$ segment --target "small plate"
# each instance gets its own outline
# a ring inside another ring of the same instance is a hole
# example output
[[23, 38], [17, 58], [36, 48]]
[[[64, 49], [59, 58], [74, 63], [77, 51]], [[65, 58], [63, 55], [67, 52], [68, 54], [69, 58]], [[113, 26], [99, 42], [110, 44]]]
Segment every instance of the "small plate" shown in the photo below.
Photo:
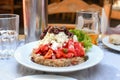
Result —
[[14, 79], [17, 80], [77, 80], [77, 79], [69, 77], [62, 76], [54, 75], [29, 75], [31, 76], [26, 76]]
[[109, 36], [106, 36], [106, 37], [102, 39], [103, 44], [108, 47], [114, 50], [120, 51], [120, 46], [112, 44], [109, 42]]
[[34, 47], [37, 45], [38, 45], [39, 41], [34, 41], [36, 42], [32, 42], [24, 45], [18, 48], [17, 49], [15, 52], [14, 56], [17, 61], [21, 64], [29, 68], [31, 68], [37, 70], [49, 72], [69, 72], [85, 69], [91, 67], [99, 63], [102, 59], [104, 55], [103, 54], [102, 50], [97, 46], [93, 45], [91, 49], [90, 48], [89, 52], [85, 53], [88, 55], [88, 60], [83, 63], [77, 65], [65, 67], [51, 67], [42, 65], [35, 63], [32, 61], [31, 60], [30, 56]]

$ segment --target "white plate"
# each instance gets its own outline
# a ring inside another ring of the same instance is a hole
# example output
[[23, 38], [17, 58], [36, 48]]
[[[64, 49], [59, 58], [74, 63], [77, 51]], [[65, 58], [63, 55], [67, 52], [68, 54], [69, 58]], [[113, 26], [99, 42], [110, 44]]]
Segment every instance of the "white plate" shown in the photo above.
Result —
[[33, 49], [38, 43], [38, 41], [34, 42], [32, 42], [25, 45], [21, 47], [20, 47], [15, 51], [15, 55], [14, 56], [17, 61], [21, 64], [27, 67], [38, 70], [42, 71], [51, 72], [68, 72], [80, 70], [88, 68], [93, 66], [99, 63], [102, 59], [104, 55], [103, 54], [102, 50], [98, 47], [94, 45], [93, 46], [87, 54], [89, 58], [86, 62], [73, 66], [65, 67], [51, 67], [38, 64], [35, 63], [31, 61], [30, 56]]
[[69, 77], [62, 76], [54, 75], [33, 75], [29, 76], [26, 76], [14, 79], [17, 80], [77, 80], [77, 79]]
[[105, 39], [104, 37], [102, 41], [104, 45], [114, 50], [120, 51], [120, 46], [109, 43], [109, 36], [106, 36]]

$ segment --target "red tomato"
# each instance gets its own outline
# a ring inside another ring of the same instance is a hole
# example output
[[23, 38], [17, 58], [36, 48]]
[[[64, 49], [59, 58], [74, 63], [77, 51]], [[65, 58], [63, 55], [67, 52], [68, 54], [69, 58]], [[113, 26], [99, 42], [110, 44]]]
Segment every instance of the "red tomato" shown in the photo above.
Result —
[[74, 44], [73, 40], [71, 38], [68, 42], [68, 52], [72, 52], [75, 53]]
[[75, 52], [76, 50], [77, 55], [82, 57], [83, 55], [84, 57], [85, 52], [83, 46], [82, 47], [81, 43], [77, 42], [74, 42]]
[[40, 47], [39, 48], [34, 50], [35, 53], [38, 54], [42, 54], [43, 55], [45, 59], [53, 59], [58, 58], [56, 59], [65, 58], [71, 58], [75, 56], [76, 57], [81, 56], [79, 57], [83, 57], [85, 55], [85, 51], [82, 44], [83, 43], [75, 42], [71, 39], [69, 40], [67, 40], [69, 41], [64, 43], [62, 48], [58, 48], [57, 50], [53, 50], [48, 46], [50, 45], [40, 45]]
[[51, 49], [49, 49], [47, 53], [46, 53], [44, 57], [45, 59], [49, 59], [52, 58], [53, 50]]
[[81, 56], [85, 56], [85, 51], [82, 45], [81, 50]]
[[59, 50], [55, 50], [56, 54], [56, 57], [59, 58], [66, 58], [66, 54], [61, 50], [63, 49], [57, 49]]
[[81, 56], [84, 56], [85, 55], [85, 51], [83, 45], [83, 43], [79, 43], [80, 46], [81, 44]]
[[66, 55], [67, 58], [72, 58], [74, 55], [74, 53], [70, 52], [69, 51]]
[[68, 42], [66, 42], [63, 44], [63, 48], [67, 48], [68, 46]]
[[43, 53], [48, 51], [49, 49], [48, 45], [41, 45], [40, 48], [41, 52], [43, 52]]
[[59, 49], [57, 50], [55, 50], [55, 54], [56, 52], [55, 56], [56, 54], [56, 58], [61, 58], [62, 56]]
[[38, 48], [34, 49], [34, 53], [37, 54], [41, 54], [40, 50], [41, 52], [41, 47], [39, 46]]

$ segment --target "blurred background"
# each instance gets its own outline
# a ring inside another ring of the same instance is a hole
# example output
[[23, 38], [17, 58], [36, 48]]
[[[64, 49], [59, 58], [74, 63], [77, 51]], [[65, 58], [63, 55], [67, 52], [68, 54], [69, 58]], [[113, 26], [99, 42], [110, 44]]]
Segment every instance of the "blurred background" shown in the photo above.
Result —
[[[75, 24], [75, 20], [76, 14], [74, 11], [76, 9], [82, 10], [86, 9], [89, 10], [91, 9], [96, 11], [96, 10], [100, 12], [101, 15], [101, 9], [108, 3], [112, 4], [111, 5], [111, 6], [110, 10], [111, 8], [110, 19], [109, 17], [110, 21], [110, 26], [112, 27], [116, 27], [119, 23], [120, 25], [120, 0], [48, 0], [48, 23], [60, 23], [71, 24]], [[23, 34], [24, 33], [24, 29], [23, 24], [24, 24], [23, 17], [23, 7], [22, 0], [1, 0], [0, 3], [0, 14], [7, 13], [12, 13], [19, 14], [20, 16], [20, 34]], [[72, 11], [70, 12], [64, 12], [65, 10], [69, 10], [68, 9]]]

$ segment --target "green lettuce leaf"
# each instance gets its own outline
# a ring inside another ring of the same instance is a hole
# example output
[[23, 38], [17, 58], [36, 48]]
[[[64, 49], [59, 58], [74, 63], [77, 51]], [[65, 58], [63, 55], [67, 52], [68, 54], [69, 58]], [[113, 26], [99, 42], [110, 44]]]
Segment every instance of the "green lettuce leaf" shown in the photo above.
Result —
[[90, 36], [89, 38], [89, 34], [88, 36], [84, 31], [76, 29], [72, 29], [68, 31], [70, 31], [70, 32], [77, 36], [79, 42], [82, 42], [84, 45], [85, 51], [88, 51], [92, 46], [92, 42]]

